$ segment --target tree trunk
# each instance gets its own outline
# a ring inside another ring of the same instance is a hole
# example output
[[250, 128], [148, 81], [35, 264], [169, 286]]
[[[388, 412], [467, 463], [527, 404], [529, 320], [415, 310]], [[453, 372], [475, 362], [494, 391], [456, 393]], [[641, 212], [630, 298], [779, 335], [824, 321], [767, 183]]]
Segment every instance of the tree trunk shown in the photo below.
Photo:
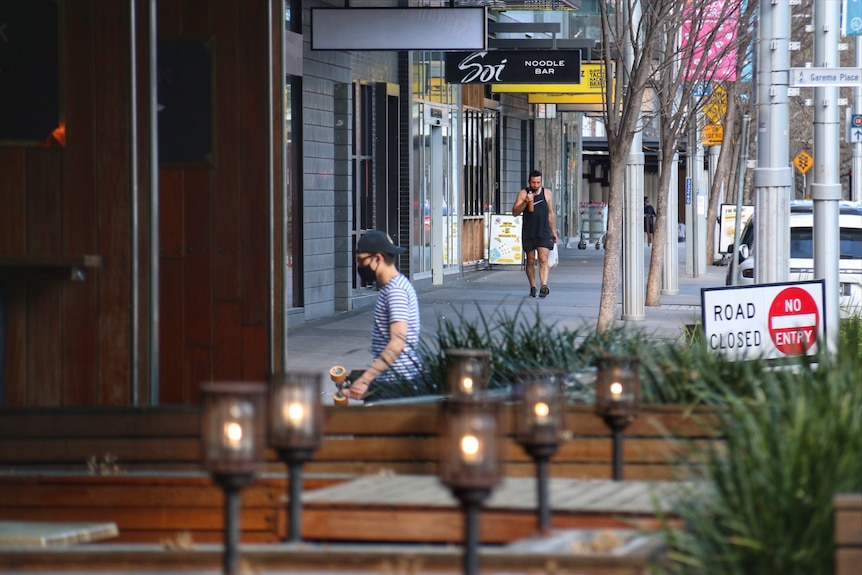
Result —
[[675, 142], [673, 147], [663, 147], [660, 166], [659, 193], [657, 198], [655, 230], [647, 280], [645, 302], [646, 306], [659, 306], [662, 280], [662, 273], [665, 262], [665, 248], [667, 240], [666, 223], [667, 215], [668, 195], [670, 191], [670, 178], [677, 175], [670, 172], [676, 146]]
[[[598, 332], [606, 332], [614, 327], [617, 314], [617, 298], [619, 289], [621, 258], [621, 237], [622, 217], [626, 162], [611, 162], [610, 181], [608, 208], [608, 219], [603, 272], [603, 279], [597, 326]], [[621, 143], [621, 147], [629, 149], [619, 150], [612, 154], [612, 158], [627, 158], [631, 148]]]
[[723, 119], [723, 124], [725, 128], [722, 145], [709, 194], [707, 217], [706, 253], [710, 264], [714, 263], [712, 258], [715, 251], [715, 229], [717, 221], [719, 206], [723, 189], [729, 189], [730, 184], [729, 179], [730, 166], [733, 158], [738, 155], [738, 147], [740, 143], [740, 138], [735, 138], [737, 113], [736, 94], [729, 89], [728, 93], [726, 113]]

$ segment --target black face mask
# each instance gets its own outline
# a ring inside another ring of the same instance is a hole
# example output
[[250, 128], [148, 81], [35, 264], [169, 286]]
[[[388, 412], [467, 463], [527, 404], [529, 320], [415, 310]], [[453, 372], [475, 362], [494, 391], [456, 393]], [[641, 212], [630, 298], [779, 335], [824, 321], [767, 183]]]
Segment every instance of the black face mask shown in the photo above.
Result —
[[366, 266], [357, 267], [357, 271], [359, 276], [365, 283], [365, 284], [369, 284], [376, 281], [376, 272], [372, 269], [370, 264]]

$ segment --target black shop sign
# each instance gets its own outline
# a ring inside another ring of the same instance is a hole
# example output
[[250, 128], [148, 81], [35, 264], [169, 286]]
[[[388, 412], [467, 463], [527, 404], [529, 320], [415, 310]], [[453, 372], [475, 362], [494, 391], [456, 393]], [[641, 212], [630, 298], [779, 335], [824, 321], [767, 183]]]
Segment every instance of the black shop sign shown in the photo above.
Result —
[[455, 84], [537, 83], [580, 83], [581, 50], [543, 50], [541, 51], [496, 51], [450, 52], [445, 53], [445, 78], [448, 83]]

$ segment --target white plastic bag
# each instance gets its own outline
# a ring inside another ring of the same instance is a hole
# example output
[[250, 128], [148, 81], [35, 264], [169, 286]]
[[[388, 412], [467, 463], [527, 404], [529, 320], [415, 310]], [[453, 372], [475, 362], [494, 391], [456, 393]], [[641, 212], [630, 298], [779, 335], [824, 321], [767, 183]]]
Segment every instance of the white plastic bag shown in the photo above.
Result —
[[559, 266], [559, 249], [555, 244], [554, 248], [549, 251], [548, 262], [549, 267], [552, 268]]

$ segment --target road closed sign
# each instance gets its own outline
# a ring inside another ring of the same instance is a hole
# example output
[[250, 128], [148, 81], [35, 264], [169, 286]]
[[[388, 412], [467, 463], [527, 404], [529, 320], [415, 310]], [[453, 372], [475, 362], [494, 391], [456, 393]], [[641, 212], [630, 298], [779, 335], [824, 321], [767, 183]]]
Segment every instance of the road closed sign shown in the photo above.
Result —
[[732, 361], [757, 358], [782, 359], [816, 354], [824, 340], [824, 283], [821, 279], [812, 281], [703, 289], [701, 293], [702, 305], [702, 321], [708, 347]]

